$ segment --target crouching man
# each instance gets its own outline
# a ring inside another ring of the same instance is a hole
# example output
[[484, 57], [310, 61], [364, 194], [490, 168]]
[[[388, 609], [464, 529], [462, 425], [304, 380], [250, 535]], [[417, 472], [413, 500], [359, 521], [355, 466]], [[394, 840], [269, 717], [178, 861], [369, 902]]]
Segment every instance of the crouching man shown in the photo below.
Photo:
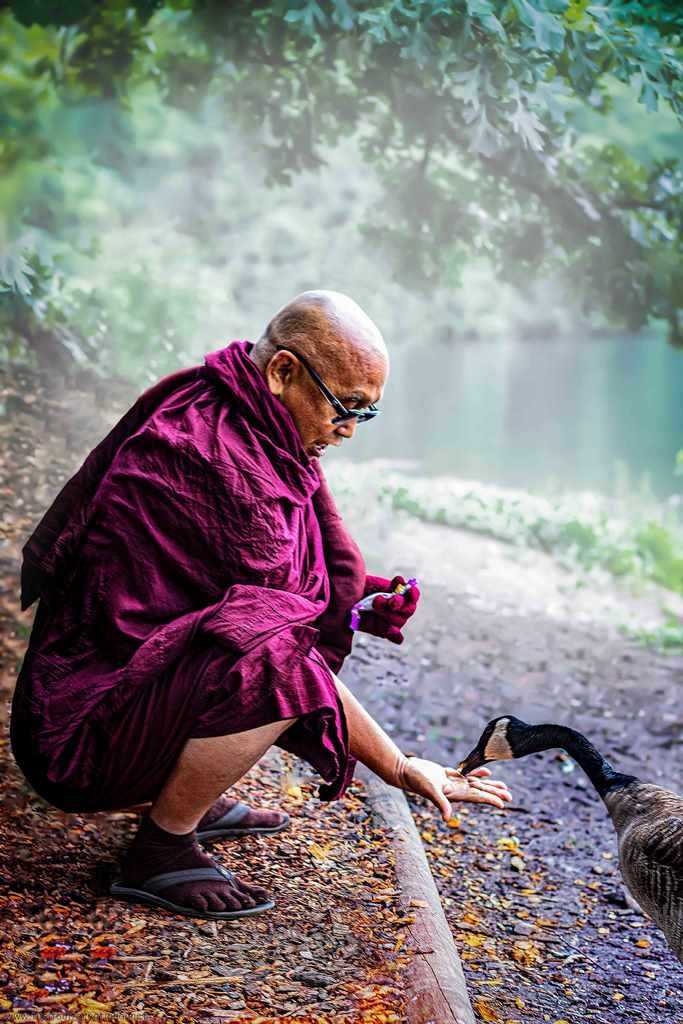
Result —
[[[484, 769], [465, 780], [452, 768], [403, 754], [336, 676], [351, 648], [350, 609], [362, 597], [391, 588], [395, 580], [367, 576], [360, 552], [341, 522], [319, 465], [325, 449], [352, 438], [358, 425], [375, 418], [389, 368], [386, 347], [376, 326], [350, 298], [335, 292], [305, 292], [281, 309], [255, 344], [239, 340], [207, 356], [203, 365], [174, 373], [144, 392], [65, 486], [25, 546], [22, 573], [22, 608], [41, 598], [13, 700], [11, 734], [15, 758], [34, 789], [56, 807], [73, 812], [101, 811], [152, 802], [123, 860], [111, 894], [197, 916], [228, 919], [261, 912], [274, 906], [264, 888], [237, 876], [206, 854], [199, 842], [240, 832], [274, 832], [287, 825], [287, 814], [249, 807], [225, 794], [274, 744], [305, 759], [322, 775], [321, 798], [331, 800], [343, 795], [359, 759], [388, 783], [428, 797], [447, 818], [452, 800], [472, 800], [502, 808], [510, 793]], [[420, 595], [412, 588], [361, 613], [360, 628], [397, 643]]]

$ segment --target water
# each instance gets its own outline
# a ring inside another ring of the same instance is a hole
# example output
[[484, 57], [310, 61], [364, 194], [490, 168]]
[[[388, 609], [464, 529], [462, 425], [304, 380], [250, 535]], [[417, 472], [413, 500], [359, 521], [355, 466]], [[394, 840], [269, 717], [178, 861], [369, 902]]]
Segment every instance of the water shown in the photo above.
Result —
[[452, 475], [526, 489], [587, 489], [613, 495], [619, 474], [634, 489], [649, 486], [656, 497], [664, 498], [681, 491], [681, 478], [673, 475], [676, 452], [683, 447], [683, 353], [667, 345], [662, 335], [652, 334], [598, 338], [566, 338], [543, 341], [502, 340], [461, 343], [451, 346], [426, 343], [392, 347], [392, 370], [382, 403], [382, 416], [359, 427], [347, 454], [363, 459], [382, 456], [417, 460], [421, 472]]

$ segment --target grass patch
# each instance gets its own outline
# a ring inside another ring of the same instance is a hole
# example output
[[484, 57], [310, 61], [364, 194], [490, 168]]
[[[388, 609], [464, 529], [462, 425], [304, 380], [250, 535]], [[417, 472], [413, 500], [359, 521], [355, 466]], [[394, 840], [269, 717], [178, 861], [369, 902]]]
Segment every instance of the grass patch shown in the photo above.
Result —
[[453, 478], [412, 476], [384, 463], [335, 465], [329, 475], [341, 502], [374, 501], [424, 521], [479, 533], [513, 545], [535, 548], [548, 553], [571, 570], [603, 570], [615, 577], [652, 581], [669, 590], [683, 595], [683, 530], [677, 503], [640, 502], [605, 498], [590, 492], [567, 494], [553, 498]]
[[662, 653], [683, 653], [683, 621], [672, 612], [668, 612], [665, 622], [660, 626], [647, 629], [633, 629], [626, 626], [619, 627], [619, 631], [630, 639], [642, 645], [656, 650]]

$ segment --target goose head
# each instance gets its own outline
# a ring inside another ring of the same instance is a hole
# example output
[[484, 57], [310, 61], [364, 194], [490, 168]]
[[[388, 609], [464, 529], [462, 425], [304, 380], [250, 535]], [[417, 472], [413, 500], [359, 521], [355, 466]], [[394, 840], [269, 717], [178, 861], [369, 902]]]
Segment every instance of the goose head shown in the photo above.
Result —
[[486, 725], [476, 745], [457, 768], [464, 775], [490, 762], [521, 757], [530, 752], [533, 727], [513, 716], [508, 715], [495, 718]]

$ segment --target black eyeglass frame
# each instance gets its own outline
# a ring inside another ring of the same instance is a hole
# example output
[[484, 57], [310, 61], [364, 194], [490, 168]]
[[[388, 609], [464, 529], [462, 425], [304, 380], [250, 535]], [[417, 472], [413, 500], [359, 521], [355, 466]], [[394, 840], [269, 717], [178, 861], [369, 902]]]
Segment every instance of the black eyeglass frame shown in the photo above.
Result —
[[287, 345], [274, 345], [276, 351], [287, 351], [298, 359], [312, 378], [325, 398], [339, 414], [332, 419], [331, 423], [347, 422], [355, 417], [361, 423], [376, 417], [381, 411], [372, 402], [367, 408], [356, 410], [348, 410], [327, 386], [319, 375], [305, 358]]

